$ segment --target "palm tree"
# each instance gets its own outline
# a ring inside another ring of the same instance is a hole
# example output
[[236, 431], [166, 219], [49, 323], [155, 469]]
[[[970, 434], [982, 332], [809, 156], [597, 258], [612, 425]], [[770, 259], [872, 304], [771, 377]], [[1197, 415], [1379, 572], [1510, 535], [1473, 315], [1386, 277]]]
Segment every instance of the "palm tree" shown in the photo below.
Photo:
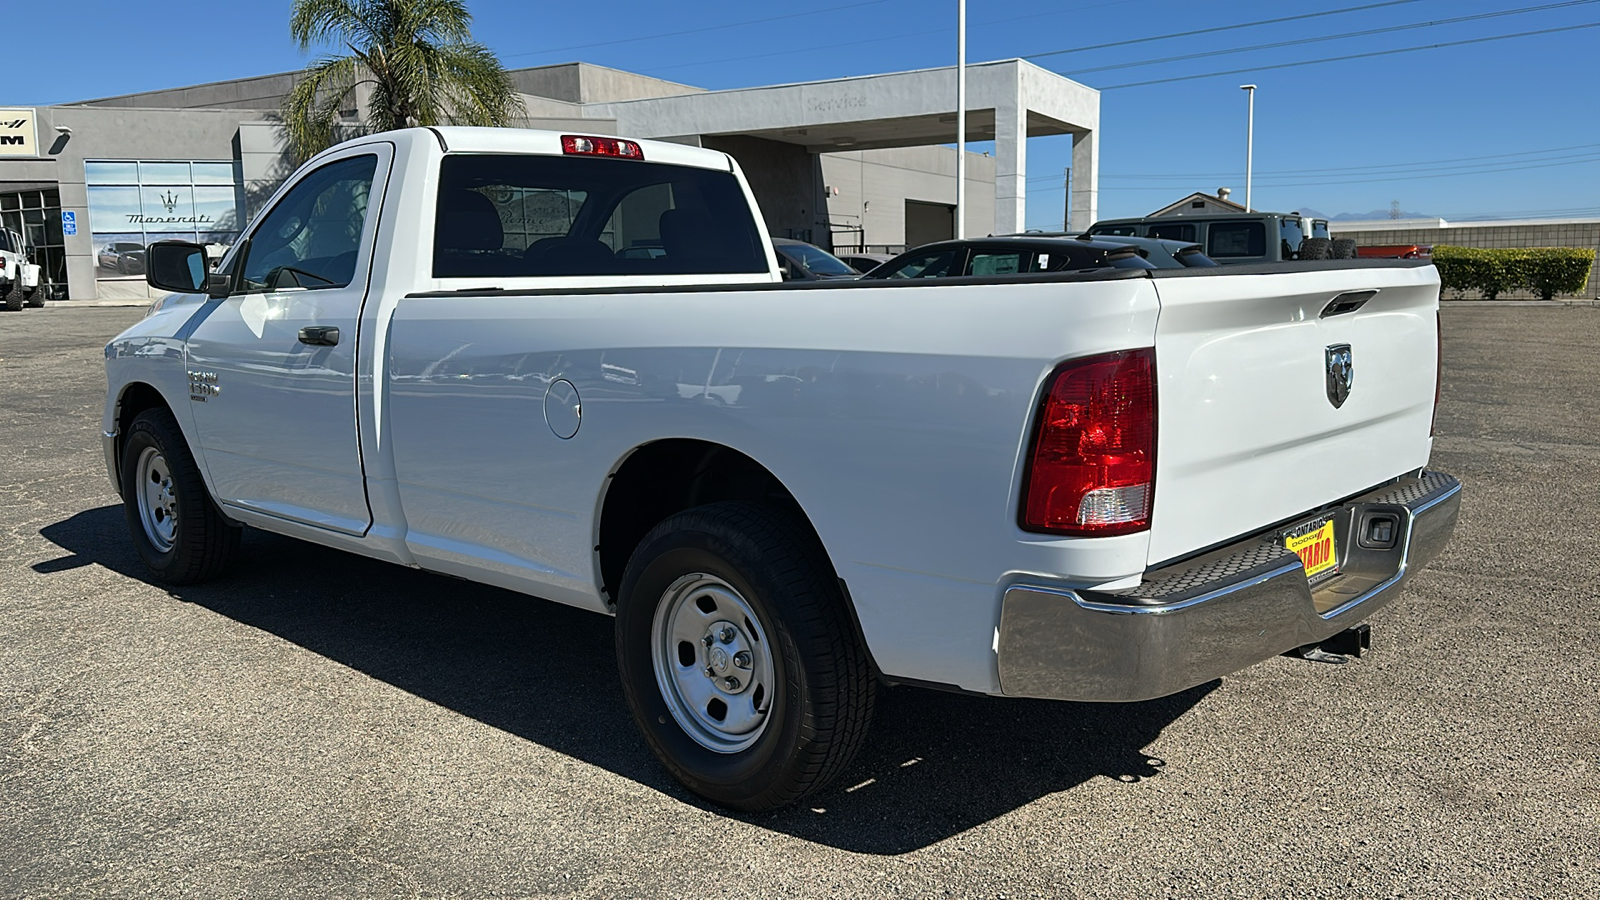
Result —
[[524, 115], [524, 106], [507, 72], [489, 49], [471, 40], [470, 15], [462, 0], [293, 0], [290, 28], [303, 53], [314, 43], [342, 43], [352, 54], [323, 56], [312, 63], [285, 99], [281, 112], [292, 152], [303, 160], [333, 144], [341, 110], [358, 84], [373, 86], [366, 126], [376, 131], [432, 124], [509, 126]]

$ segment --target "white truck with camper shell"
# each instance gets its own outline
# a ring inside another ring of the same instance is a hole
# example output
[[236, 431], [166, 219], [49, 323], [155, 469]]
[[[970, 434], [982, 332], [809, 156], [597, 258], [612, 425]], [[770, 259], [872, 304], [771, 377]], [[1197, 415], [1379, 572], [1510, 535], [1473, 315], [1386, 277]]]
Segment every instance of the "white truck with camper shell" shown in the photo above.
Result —
[[879, 683], [931, 686], [999, 696], [1123, 702], [1164, 696], [1346, 632], [1391, 600], [1453, 533], [1461, 485], [1427, 467], [1438, 382], [1438, 278], [1432, 266], [1396, 260], [1165, 270], [1108, 268], [1004, 277], [784, 283], [752, 194], [729, 155], [686, 145], [520, 130], [423, 128], [365, 136], [312, 158], [273, 197], [214, 272], [201, 246], [165, 241], [148, 249], [148, 282], [172, 293], [106, 347], [105, 455], [139, 553], [160, 580], [181, 584], [221, 574], [245, 525], [616, 616], [616, 659], [631, 712], [653, 751], [692, 791], [736, 809], [765, 810], [795, 801], [839, 774], [863, 739]]

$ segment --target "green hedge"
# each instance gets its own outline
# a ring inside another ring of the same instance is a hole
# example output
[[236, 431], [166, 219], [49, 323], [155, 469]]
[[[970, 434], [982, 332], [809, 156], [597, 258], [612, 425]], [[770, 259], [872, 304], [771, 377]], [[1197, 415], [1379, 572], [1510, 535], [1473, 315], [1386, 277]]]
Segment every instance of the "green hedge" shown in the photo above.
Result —
[[1557, 294], [1574, 295], [1584, 292], [1596, 255], [1595, 250], [1568, 248], [1508, 248], [1486, 249], [1449, 246], [1435, 246], [1432, 257], [1440, 273], [1442, 287], [1460, 297], [1466, 290], [1478, 290], [1485, 299], [1495, 299], [1500, 293], [1526, 289], [1547, 301]]

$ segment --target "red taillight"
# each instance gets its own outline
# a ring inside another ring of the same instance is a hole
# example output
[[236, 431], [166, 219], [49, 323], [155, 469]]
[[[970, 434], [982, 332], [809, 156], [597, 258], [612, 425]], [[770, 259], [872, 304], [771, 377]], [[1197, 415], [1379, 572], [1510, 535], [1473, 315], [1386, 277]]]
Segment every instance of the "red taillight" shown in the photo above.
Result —
[[1156, 425], [1156, 396], [1152, 347], [1095, 356], [1061, 365], [1049, 378], [1041, 405], [1023, 495], [1022, 528], [1081, 537], [1125, 534], [1148, 529], [1153, 499]]
[[1436, 385], [1433, 410], [1430, 422], [1430, 437], [1435, 436], [1437, 415], [1439, 404], [1442, 394], [1442, 317], [1439, 311], [1436, 311]]
[[603, 137], [564, 135], [561, 139], [564, 153], [571, 155], [590, 155], [642, 160], [644, 156], [641, 147], [633, 141]]

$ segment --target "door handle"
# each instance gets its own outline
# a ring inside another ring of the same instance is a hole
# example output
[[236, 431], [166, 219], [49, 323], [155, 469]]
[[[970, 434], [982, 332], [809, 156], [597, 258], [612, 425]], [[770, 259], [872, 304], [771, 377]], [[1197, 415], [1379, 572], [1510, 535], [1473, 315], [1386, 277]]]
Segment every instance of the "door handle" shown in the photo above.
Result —
[[336, 346], [340, 338], [340, 331], [338, 327], [332, 326], [307, 326], [299, 330], [298, 338], [301, 343], [313, 346]]

